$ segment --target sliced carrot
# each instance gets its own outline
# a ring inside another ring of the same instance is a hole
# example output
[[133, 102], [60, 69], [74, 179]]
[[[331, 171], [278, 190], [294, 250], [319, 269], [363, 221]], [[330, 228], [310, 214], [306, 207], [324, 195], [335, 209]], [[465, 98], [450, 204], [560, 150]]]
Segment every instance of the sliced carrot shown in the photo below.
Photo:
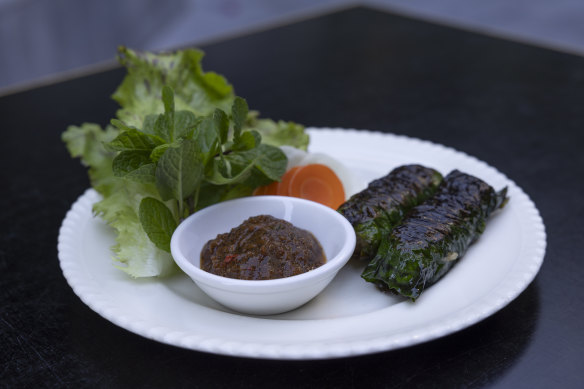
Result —
[[300, 166], [295, 166], [288, 170], [282, 177], [280, 182], [278, 186], [277, 193], [279, 195], [286, 196], [290, 196], [289, 186], [292, 178], [296, 172], [298, 170], [302, 167]]
[[308, 165], [300, 166], [289, 180], [288, 190], [290, 196], [303, 198], [321, 203], [336, 210], [345, 200], [345, 195], [342, 183], [332, 169], [322, 164], [310, 164]]
[[270, 184], [258, 187], [253, 191], [253, 195], [275, 195], [277, 194], [278, 186], [279, 182], [275, 181], [277, 182], [273, 182]]
[[299, 166], [296, 166], [285, 172], [281, 178], [281, 182], [273, 182], [267, 185], [261, 186], [257, 188], [253, 191], [253, 195], [275, 195], [288, 196], [289, 194], [288, 188], [289, 182], [293, 175], [299, 168]]
[[259, 186], [261, 187], [257, 187], [253, 190], [252, 195], [257, 196], [266, 194], [265, 193], [265, 186]]
[[330, 207], [336, 210], [345, 200], [345, 195], [342, 183], [332, 169], [325, 165], [321, 164], [311, 164], [307, 165], [294, 167], [287, 171], [281, 178], [281, 182], [274, 182], [268, 185], [259, 187], [254, 190], [253, 195], [276, 195], [298, 197], [315, 201]]

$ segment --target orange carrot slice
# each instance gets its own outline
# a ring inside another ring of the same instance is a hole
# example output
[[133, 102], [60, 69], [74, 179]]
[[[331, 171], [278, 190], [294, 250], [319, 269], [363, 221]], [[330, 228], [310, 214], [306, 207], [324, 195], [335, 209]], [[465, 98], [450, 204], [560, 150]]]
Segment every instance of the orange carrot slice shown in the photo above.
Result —
[[321, 164], [310, 164], [302, 166], [296, 166], [287, 171], [281, 178], [281, 182], [275, 182], [255, 189], [252, 195], [276, 195], [298, 197], [315, 201], [330, 207], [336, 210], [345, 200], [345, 195], [342, 183], [332, 169], [325, 165]]
[[267, 186], [259, 186], [261, 187], [257, 187], [253, 190], [252, 195], [255, 196], [265, 195], [265, 187]]
[[285, 172], [281, 178], [281, 182], [273, 182], [270, 184], [258, 187], [253, 191], [253, 195], [274, 195], [289, 196], [288, 185], [289, 187], [289, 182], [293, 175], [299, 168], [299, 166], [296, 166]]
[[290, 182], [295, 173], [302, 167], [300, 166], [297, 166], [293, 167], [284, 174], [281, 178], [281, 180], [278, 186], [277, 193], [279, 195], [286, 196], [290, 196], [289, 185], [290, 187]]
[[345, 195], [342, 183], [332, 169], [322, 164], [310, 164], [308, 165], [300, 166], [289, 180], [288, 190], [290, 196], [303, 198], [321, 203], [336, 210], [345, 200]]
[[277, 193], [279, 182], [273, 182], [267, 185], [258, 187], [253, 191], [253, 195], [276, 195]]

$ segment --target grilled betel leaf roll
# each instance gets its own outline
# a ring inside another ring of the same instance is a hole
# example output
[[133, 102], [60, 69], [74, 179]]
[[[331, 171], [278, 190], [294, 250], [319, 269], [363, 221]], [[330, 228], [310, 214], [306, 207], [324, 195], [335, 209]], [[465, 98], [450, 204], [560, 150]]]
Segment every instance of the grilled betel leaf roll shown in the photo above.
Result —
[[353, 225], [357, 238], [356, 246], [353, 257], [365, 260], [371, 260], [378, 249], [380, 238], [398, 224], [409, 210], [431, 196], [436, 190], [442, 178], [441, 174], [433, 169], [418, 165], [405, 165], [394, 169], [387, 175], [371, 182], [366, 189], [356, 194], [339, 207], [338, 211]]
[[506, 203], [507, 188], [497, 192], [485, 182], [473, 176], [455, 170], [446, 176], [440, 185], [436, 194], [422, 204], [415, 207], [401, 223], [382, 239], [376, 255], [364, 270], [362, 277], [366, 280], [377, 284], [414, 300], [428, 287], [440, 279], [466, 251], [485, 229], [487, 219], [492, 212]]

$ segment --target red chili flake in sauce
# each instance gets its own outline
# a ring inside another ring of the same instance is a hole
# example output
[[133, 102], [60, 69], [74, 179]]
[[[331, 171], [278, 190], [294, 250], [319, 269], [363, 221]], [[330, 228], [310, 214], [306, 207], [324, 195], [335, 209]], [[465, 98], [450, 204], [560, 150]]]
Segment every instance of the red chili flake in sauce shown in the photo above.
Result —
[[229, 254], [225, 256], [224, 263], [228, 263], [237, 258], [237, 255], [235, 254]]

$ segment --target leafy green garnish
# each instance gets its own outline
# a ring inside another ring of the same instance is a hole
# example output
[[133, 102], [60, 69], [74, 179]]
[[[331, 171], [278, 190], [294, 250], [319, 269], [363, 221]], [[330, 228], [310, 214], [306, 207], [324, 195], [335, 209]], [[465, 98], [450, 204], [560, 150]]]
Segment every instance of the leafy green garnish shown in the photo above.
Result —
[[91, 184], [102, 196], [102, 200], [94, 204], [94, 212], [105, 220], [117, 232], [116, 245], [112, 248], [116, 266], [134, 277], [162, 276], [174, 271], [176, 266], [169, 253], [170, 238], [177, 225], [188, 215], [214, 203], [248, 195], [257, 187], [280, 179], [286, 168], [286, 156], [277, 146], [288, 144], [305, 150], [309, 140], [303, 127], [294, 123], [278, 122], [258, 118], [257, 112], [249, 112], [247, 102], [234, 94], [232, 86], [220, 75], [203, 71], [200, 63], [204, 53], [194, 49], [162, 54], [140, 53], [122, 47], [119, 51], [120, 62], [128, 68], [128, 74], [112, 96], [121, 106], [111, 124], [102, 129], [99, 125], [87, 123], [80, 126], [70, 126], [61, 136], [73, 157], [79, 157], [88, 168]]
[[121, 106], [117, 113], [119, 119], [132, 126], [141, 126], [146, 115], [162, 113], [163, 107], [161, 95], [163, 87], [167, 86], [176, 91], [175, 102], [177, 110], [188, 110], [197, 115], [203, 116], [213, 112], [217, 108], [228, 111], [232, 104], [235, 97], [232, 86], [221, 76], [212, 72], [203, 72], [201, 62], [204, 54], [201, 50], [191, 49], [168, 53], [157, 54], [146, 52], [137, 52], [125, 47], [120, 47], [118, 57], [120, 61], [128, 70], [128, 74], [112, 96]]
[[[110, 142], [105, 144], [106, 149], [119, 151], [112, 161], [113, 175], [144, 184], [154, 183], [158, 196], [142, 199], [139, 209], [140, 219], [143, 228], [152, 241], [158, 248], [169, 251], [168, 243], [161, 240], [160, 227], [156, 226], [155, 219], [175, 215], [173, 222], [164, 224], [177, 226], [182, 219], [199, 208], [199, 193], [203, 181], [219, 186], [226, 185], [239, 185], [248, 186], [247, 195], [254, 189], [254, 181], [247, 183], [253, 169], [268, 182], [278, 180], [285, 171], [286, 165], [286, 156], [278, 147], [261, 144], [261, 137], [253, 137], [254, 143], [252, 148], [233, 149], [236, 131], [231, 128], [240, 125], [232, 122], [225, 112], [217, 108], [210, 114], [203, 117], [194, 116], [192, 120], [174, 120], [180, 117], [187, 117], [186, 111], [174, 111], [174, 93], [170, 87], [164, 86], [162, 92], [164, 110], [155, 121], [153, 136], [135, 127], [130, 127], [119, 121], [113, 122], [122, 132]], [[247, 105], [243, 99], [235, 97], [233, 105], [245, 118]], [[162, 202], [170, 202], [169, 207]]]
[[304, 130], [304, 126], [291, 122], [281, 121], [275, 122], [269, 119], [260, 119], [257, 112], [251, 111], [248, 116], [248, 125], [260, 133], [262, 137], [262, 141], [267, 144], [278, 145], [289, 145], [306, 151], [309, 141], [309, 136]]
[[170, 243], [172, 235], [177, 226], [175, 219], [172, 213], [166, 205], [160, 201], [151, 197], [147, 197], [141, 201], [139, 209], [139, 217], [142, 227], [152, 242], [160, 249], [169, 252], [170, 250]]

